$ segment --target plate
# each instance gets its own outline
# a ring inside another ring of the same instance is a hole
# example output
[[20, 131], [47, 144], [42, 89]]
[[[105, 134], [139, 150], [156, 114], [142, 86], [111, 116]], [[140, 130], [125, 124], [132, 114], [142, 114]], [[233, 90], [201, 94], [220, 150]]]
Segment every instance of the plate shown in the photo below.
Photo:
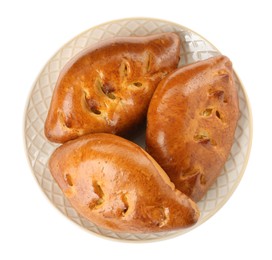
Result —
[[[214, 184], [208, 191], [206, 195], [198, 204], [201, 214], [199, 221], [193, 227], [176, 231], [142, 234], [120, 233], [113, 232], [99, 227], [79, 215], [73, 208], [65, 197], [50, 173], [47, 164], [49, 157], [58, 145], [51, 143], [45, 138], [43, 129], [53, 90], [58, 77], [61, 70], [66, 63], [79, 52], [85, 48], [102, 40], [119, 36], [141, 36], [166, 32], [174, 32], [178, 33], [181, 39], [180, 61], [179, 66], [192, 63], [196, 61], [203, 60], [221, 53], [207, 40], [195, 32], [183, 26], [167, 21], [145, 18], [135, 18], [133, 19], [125, 19], [108, 22], [92, 28], [80, 34], [63, 46], [48, 62], [38, 76], [30, 94], [26, 108], [25, 117], [25, 139], [26, 151], [32, 171], [39, 185], [50, 201], [68, 218], [87, 230], [104, 237], [121, 240], [132, 241], [146, 241], [169, 238], [174, 236], [181, 235], [199, 226], [216, 213], [226, 202], [230, 197], [238, 185], [245, 170], [249, 156], [252, 138], [252, 119], [248, 99], [244, 88], [236, 72], [235, 75], [235, 82], [238, 89], [240, 112], [240, 117], [235, 134], [235, 138], [230, 155], [220, 175]], [[145, 142], [141, 136], [134, 140], [137, 143], [143, 144]]]

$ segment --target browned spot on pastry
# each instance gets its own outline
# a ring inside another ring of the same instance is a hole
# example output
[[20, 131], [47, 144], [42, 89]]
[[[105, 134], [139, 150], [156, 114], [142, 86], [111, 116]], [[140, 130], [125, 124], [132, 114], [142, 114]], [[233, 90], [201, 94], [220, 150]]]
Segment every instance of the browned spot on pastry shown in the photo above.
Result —
[[209, 92], [209, 96], [212, 96], [225, 103], [228, 103], [225, 93], [223, 90], [217, 90], [211, 89]]
[[167, 223], [169, 219], [169, 210], [170, 209], [159, 206], [148, 206], [147, 208], [146, 206], [147, 214], [148, 216], [151, 221], [155, 226], [162, 227], [167, 224]]
[[95, 199], [90, 202], [89, 205], [88, 205], [91, 210], [95, 209], [103, 203], [103, 199], [99, 198], [100, 199]]
[[130, 70], [130, 66], [128, 61], [124, 59], [121, 64], [119, 70], [120, 75], [122, 79], [127, 78], [129, 76]]
[[210, 116], [213, 110], [212, 108], [208, 108], [200, 112], [200, 115], [204, 117], [206, 117]]
[[65, 122], [65, 126], [68, 128], [71, 128], [72, 126], [72, 122], [71, 118], [66, 118]]
[[98, 102], [91, 98], [87, 98], [85, 95], [85, 98], [87, 105], [91, 112], [97, 115], [101, 114], [101, 112], [98, 107]]
[[138, 87], [141, 87], [143, 84], [140, 82], [135, 82], [131, 85]]
[[99, 198], [103, 198], [104, 197], [104, 193], [102, 189], [100, 184], [96, 181], [93, 181], [93, 190], [95, 194], [96, 192], [96, 194]]
[[128, 199], [126, 194], [122, 194], [121, 199], [123, 203], [122, 213], [122, 217], [123, 215], [124, 217], [127, 212], [129, 208]]
[[90, 108], [93, 113], [98, 115], [101, 114], [101, 111], [96, 108], [98, 107], [92, 107]]
[[209, 91], [209, 95], [212, 96], [213, 96], [221, 100], [224, 100], [224, 91], [222, 90], [216, 90], [212, 89]]
[[69, 186], [73, 186], [73, 183], [72, 178], [70, 174], [66, 174], [65, 176], [65, 180]]
[[206, 182], [206, 178], [204, 174], [201, 174], [200, 177], [200, 183], [201, 185], [205, 185], [207, 181]]
[[115, 90], [113, 86], [109, 83], [103, 83], [105, 84], [101, 84], [101, 89], [104, 94], [111, 99], [115, 99], [116, 97], [112, 92], [116, 91]]
[[222, 119], [221, 116], [220, 112], [217, 110], [216, 109], [216, 113], [215, 113], [217, 118]]
[[206, 131], [202, 131], [198, 133], [199, 134], [194, 135], [194, 140], [199, 143], [204, 144], [210, 144], [214, 146], [217, 144], [215, 140], [211, 139], [209, 135]]
[[217, 74], [220, 75], [228, 75], [228, 73], [225, 69], [221, 69], [217, 71]]
[[111, 85], [113, 84], [107, 83], [103, 83], [102, 79], [100, 78], [101, 77], [97, 78], [95, 82], [95, 86], [101, 94], [103, 93], [105, 95], [109, 98], [111, 99], [115, 99], [116, 97], [112, 92], [116, 91], [115, 90], [115, 88]]
[[104, 200], [104, 193], [102, 189], [100, 184], [96, 181], [93, 181], [92, 186], [93, 184], [93, 190], [96, 195], [96, 198], [92, 200], [89, 204], [89, 208], [91, 209], [95, 209], [96, 208], [102, 204], [103, 204]]
[[222, 82], [223, 82], [227, 83], [230, 79], [230, 78], [229, 74], [224, 74], [220, 75]]
[[71, 128], [72, 126], [72, 122], [71, 118], [67, 115], [66, 116], [62, 110], [60, 110], [56, 113], [58, 113], [58, 116], [60, 121], [64, 127]]
[[219, 70], [217, 73], [217, 80], [218, 84], [220, 81], [220, 84], [229, 84], [230, 80], [230, 75], [226, 70], [222, 69], [223, 70]]
[[115, 99], [117, 97], [112, 93], [108, 93], [107, 96], [111, 99]]
[[206, 143], [210, 141], [210, 138], [207, 132], [203, 131], [195, 135], [194, 136], [194, 140], [197, 142], [202, 143]]

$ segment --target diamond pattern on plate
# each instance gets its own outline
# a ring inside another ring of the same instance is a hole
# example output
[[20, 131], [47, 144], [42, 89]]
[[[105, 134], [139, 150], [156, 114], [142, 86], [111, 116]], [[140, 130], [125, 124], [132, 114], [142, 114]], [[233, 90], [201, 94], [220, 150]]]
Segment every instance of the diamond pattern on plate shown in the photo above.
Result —
[[40, 186], [51, 202], [65, 215], [79, 225], [94, 233], [111, 238], [116, 239], [137, 241], [152, 240], [175, 236], [183, 234], [196, 227], [212, 216], [229, 198], [239, 183], [245, 169], [247, 162], [251, 145], [252, 132], [250, 111], [246, 95], [241, 82], [236, 76], [235, 80], [238, 90], [240, 106], [240, 117], [236, 131], [234, 143], [228, 160], [221, 174], [202, 200], [198, 203], [201, 213], [200, 221], [193, 227], [189, 229], [176, 231], [144, 234], [116, 233], [99, 227], [80, 216], [73, 208], [68, 201], [63, 195], [60, 189], [52, 177], [47, 166], [48, 159], [58, 145], [48, 142], [44, 135], [43, 129], [53, 90], [58, 77], [61, 70], [69, 60], [83, 49], [101, 40], [119, 36], [128, 36], [133, 35], [140, 36], [172, 31], [178, 33], [181, 39], [181, 57], [179, 65], [180, 66], [211, 57], [219, 54], [218, 50], [203, 38], [199, 35], [182, 26], [159, 20], [153, 19], [125, 19], [111, 22], [92, 28], [76, 37], [61, 48], [55, 55], [45, 66], [35, 83], [31, 92], [25, 116], [25, 138], [27, 154], [33, 172]]

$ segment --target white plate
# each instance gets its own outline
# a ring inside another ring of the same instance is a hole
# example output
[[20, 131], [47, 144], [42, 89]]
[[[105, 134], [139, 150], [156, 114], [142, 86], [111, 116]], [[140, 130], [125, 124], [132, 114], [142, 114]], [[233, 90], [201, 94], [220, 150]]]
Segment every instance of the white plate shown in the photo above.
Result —
[[[198, 204], [201, 212], [201, 216], [197, 224], [191, 228], [177, 231], [143, 234], [117, 233], [98, 227], [82, 217], [73, 209], [53, 179], [48, 169], [47, 164], [49, 157], [57, 145], [49, 142], [45, 137], [43, 129], [53, 90], [59, 74], [64, 65], [75, 55], [83, 49], [101, 40], [111, 38], [117, 36], [128, 36], [133, 35], [140, 36], [173, 31], [179, 33], [181, 40], [181, 57], [179, 66], [208, 58], [219, 54], [220, 53], [214, 46], [201, 36], [187, 28], [170, 22], [154, 19], [138, 18], [113, 21], [92, 28], [77, 36], [60, 49], [47, 63], [38, 77], [30, 94], [25, 115], [25, 134], [26, 150], [32, 170], [40, 186], [51, 202], [66, 216], [84, 228], [94, 233], [110, 238], [134, 241], [147, 241], [165, 238], [183, 234], [200, 225], [218, 211], [230, 197], [238, 185], [245, 170], [249, 155], [251, 146], [252, 134], [252, 126], [251, 113], [247, 97], [241, 82], [236, 73], [235, 80], [239, 92], [240, 116], [233, 146], [229, 157], [220, 176], [204, 197]], [[140, 143], [144, 142], [138, 138], [135, 142]]]

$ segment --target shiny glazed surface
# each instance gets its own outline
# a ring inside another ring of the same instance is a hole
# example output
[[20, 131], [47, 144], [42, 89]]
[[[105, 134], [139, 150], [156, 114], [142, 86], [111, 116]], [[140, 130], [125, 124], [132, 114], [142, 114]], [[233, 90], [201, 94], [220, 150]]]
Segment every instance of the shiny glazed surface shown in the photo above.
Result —
[[98, 132], [105, 132], [117, 134], [124, 134], [133, 127], [139, 124], [145, 118], [148, 106], [153, 93], [158, 83], [164, 76], [177, 67], [179, 61], [180, 45], [180, 40], [178, 35], [174, 33], [165, 33], [156, 35], [141, 37], [118, 37], [99, 43], [80, 53], [68, 63], [61, 73], [55, 87], [48, 115], [45, 124], [45, 135], [50, 141], [62, 143], [75, 138], [84, 134]]
[[157, 232], [170, 230], [188, 227], [196, 223], [199, 217], [199, 212], [195, 203], [179, 191], [174, 189], [174, 185], [170, 181], [168, 177], [156, 162], [141, 148], [135, 144], [127, 140], [117, 136], [109, 134], [90, 134], [68, 142], [58, 148], [51, 157], [49, 164], [50, 171], [67, 198], [76, 210], [87, 219], [100, 226], [108, 229], [120, 232], [130, 232], [134, 233]]
[[235, 130], [239, 116], [239, 110], [237, 90], [233, 78], [232, 64], [228, 58], [220, 55], [176, 70], [161, 81], [152, 99], [149, 107], [147, 119], [148, 123], [146, 136], [147, 150], [163, 168], [177, 188], [189, 196], [195, 201], [199, 201], [205, 194], [208, 189], [214, 182], [216, 178], [220, 173], [229, 155], [233, 143]]

